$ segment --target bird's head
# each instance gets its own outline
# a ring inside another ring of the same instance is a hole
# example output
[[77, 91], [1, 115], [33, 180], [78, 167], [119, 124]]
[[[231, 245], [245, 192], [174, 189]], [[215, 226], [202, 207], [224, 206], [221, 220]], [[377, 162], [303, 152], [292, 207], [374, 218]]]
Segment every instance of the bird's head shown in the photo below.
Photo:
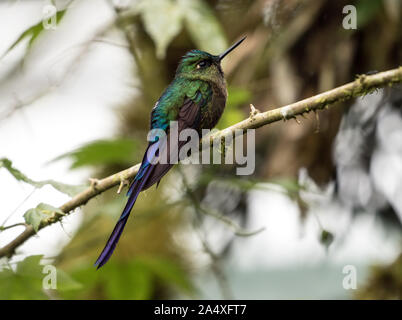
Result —
[[216, 78], [223, 78], [224, 75], [221, 67], [221, 63], [222, 59], [239, 45], [247, 37], [244, 37], [233, 45], [223, 53], [219, 55], [213, 55], [203, 51], [199, 50], [191, 50], [185, 54], [180, 62], [176, 72], [176, 76], [183, 76], [188, 78], [210, 80]]

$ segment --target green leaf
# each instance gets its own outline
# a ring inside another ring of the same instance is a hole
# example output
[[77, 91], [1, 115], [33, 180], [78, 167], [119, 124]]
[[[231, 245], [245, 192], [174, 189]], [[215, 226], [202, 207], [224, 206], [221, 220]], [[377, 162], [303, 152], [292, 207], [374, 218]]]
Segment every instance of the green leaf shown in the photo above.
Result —
[[184, 17], [185, 26], [196, 45], [202, 50], [215, 54], [221, 54], [227, 47], [227, 41], [220, 23], [209, 6], [206, 1], [196, 0], [178, 0]]
[[4, 268], [0, 273], [0, 299], [5, 299], [9, 300], [14, 299], [48, 299], [42, 290], [42, 278], [43, 280], [42, 267], [39, 263], [43, 256], [41, 255], [27, 256], [25, 259], [17, 263], [15, 273], [12, 269]]
[[41, 224], [42, 223], [48, 222], [53, 219], [57, 218], [59, 216], [65, 214], [60, 209], [44, 203], [40, 203], [36, 208], [29, 209], [29, 210], [25, 212], [24, 217], [26, 223], [32, 226], [36, 232], [38, 231]]
[[[105, 275], [99, 272], [94, 272], [92, 260], [90, 263], [84, 261], [77, 266], [78, 268], [69, 271], [68, 275], [71, 274], [71, 278], [79, 285], [74, 285], [73, 287], [68, 286], [67, 288], [61, 287], [60, 294], [63, 299], [78, 299], [85, 298], [89, 292], [93, 290], [95, 291], [97, 286], [99, 288], [99, 280], [104, 277], [108, 276], [107, 270]], [[113, 279], [109, 278], [109, 281], [113, 281]], [[67, 291], [68, 287], [72, 288]]]
[[16, 289], [15, 282], [13, 282], [14, 277], [15, 279], [15, 274], [11, 269], [7, 268], [3, 268], [0, 273], [0, 299], [5, 300], [7, 300], [13, 298], [12, 295], [16, 295], [17, 291]]
[[144, 25], [145, 29], [155, 43], [156, 49], [157, 57], [161, 59], [165, 57], [167, 47], [170, 43], [179, 33], [182, 29], [184, 23], [187, 30], [198, 48], [213, 53], [218, 54], [227, 48], [227, 42], [222, 29], [221, 25], [211, 9], [205, 1], [197, 0], [144, 0], [137, 4], [136, 9], [140, 15]]
[[[44, 29], [43, 23], [42, 19], [41, 21], [24, 31], [17, 39], [6, 51], [1, 57], [2, 58], [6, 55], [13, 49], [21, 42], [25, 39], [31, 38], [30, 39], [27, 47], [28, 51], [32, 46], [34, 42]], [[61, 10], [56, 13], [56, 18], [58, 24], [62, 19], [67, 9], [63, 9], [65, 10]]]
[[[40, 265], [43, 255], [34, 255], [27, 257], [23, 260], [17, 263], [16, 270], [14, 271], [10, 268], [3, 268], [0, 273], [0, 299], [47, 299], [47, 297], [43, 291], [43, 280], [46, 275], [44, 272], [44, 265]], [[82, 285], [62, 270], [56, 268], [57, 278], [57, 290], [62, 291], [81, 289]]]
[[38, 278], [42, 278], [42, 268], [43, 268], [40, 264], [40, 262], [43, 257], [43, 255], [33, 255], [27, 257], [23, 260], [19, 262], [17, 266], [16, 273], [21, 276], [28, 277]]
[[58, 182], [54, 180], [43, 180], [45, 181], [40, 181], [39, 184], [41, 186], [48, 184], [55, 188], [55, 189], [72, 197], [79, 193], [80, 193], [85, 190], [88, 186], [84, 185], [72, 185], [59, 182]]
[[69, 168], [74, 169], [89, 166], [132, 163], [137, 149], [138, 143], [131, 139], [114, 139], [112, 140], [97, 140], [84, 145], [70, 152], [64, 154], [51, 161], [56, 161], [61, 159], [68, 158], [74, 160]]
[[82, 289], [83, 285], [79, 282], [77, 281], [68, 274], [62, 270], [61, 269], [57, 269], [57, 290], [64, 291], [77, 290]]
[[182, 27], [183, 12], [178, 5], [176, 1], [166, 0], [147, 0], [142, 2], [138, 5], [137, 9], [140, 13], [146, 31], [150, 35], [156, 46], [156, 51], [157, 57], [161, 59], [165, 57], [167, 46], [180, 31]]
[[12, 162], [6, 158], [2, 158], [0, 161], [0, 169], [3, 168], [7, 170], [16, 180], [25, 182], [35, 187], [36, 188], [40, 188], [46, 185], [52, 185], [55, 189], [72, 197], [73, 196], [83, 191], [88, 186], [80, 185], [74, 185], [66, 184], [52, 180], [35, 181], [29, 178], [19, 170], [12, 166]]
[[12, 166], [12, 162], [8, 159], [7, 158], [4, 158], [0, 159], [0, 168], [2, 168], [2, 167], [9, 171], [9, 173], [13, 175], [15, 179], [23, 181], [31, 184], [35, 182], [27, 177], [20, 171]]

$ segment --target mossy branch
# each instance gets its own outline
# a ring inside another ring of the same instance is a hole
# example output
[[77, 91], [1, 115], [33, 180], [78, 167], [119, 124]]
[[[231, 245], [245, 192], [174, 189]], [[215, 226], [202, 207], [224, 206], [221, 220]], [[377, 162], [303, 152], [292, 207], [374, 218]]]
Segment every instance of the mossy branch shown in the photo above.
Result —
[[[359, 75], [355, 81], [317, 95], [280, 108], [264, 112], [260, 112], [252, 106], [252, 111], [250, 117], [234, 125], [213, 134], [212, 139], [221, 138], [229, 136], [233, 134], [235, 130], [255, 129], [277, 121], [291, 119], [303, 114], [324, 109], [337, 102], [344, 101], [373, 92], [377, 89], [393, 85], [398, 83], [402, 83], [402, 65], [401, 67], [372, 75]], [[100, 180], [92, 180], [90, 187], [75, 196], [60, 207], [60, 210], [65, 213], [56, 215], [51, 219], [40, 225], [39, 230], [61, 220], [63, 216], [69, 214], [98, 195], [134, 177], [138, 171], [140, 163], [127, 169]], [[0, 257], [11, 257], [19, 246], [36, 234], [32, 226], [28, 225], [23, 232], [16, 237], [16, 238], [0, 249]]]

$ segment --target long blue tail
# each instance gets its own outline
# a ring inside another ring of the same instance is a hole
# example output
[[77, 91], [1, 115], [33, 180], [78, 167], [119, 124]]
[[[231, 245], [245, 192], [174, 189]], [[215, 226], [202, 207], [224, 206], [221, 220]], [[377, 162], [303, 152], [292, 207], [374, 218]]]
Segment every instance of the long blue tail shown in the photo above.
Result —
[[140, 179], [136, 179], [130, 187], [128, 194], [129, 198], [123, 211], [104, 248], [97, 260], [96, 259], [95, 265], [98, 269], [104, 265], [108, 261], [112, 254], [119, 240], [128, 219], [130, 213], [134, 205], [139, 194], [143, 189], [144, 185], [147, 181], [150, 175], [153, 170], [153, 166], [148, 163], [147, 162], [143, 168], [140, 168], [144, 171]]
[[152, 160], [167, 147], [167, 154], [169, 154], [169, 144], [166, 139], [162, 139], [150, 143], [146, 151], [140, 168], [127, 194], [129, 198], [123, 211], [103, 250], [95, 263], [98, 269], [104, 265], [110, 258], [117, 244], [125, 226], [131, 211], [136, 201], [138, 196], [141, 191], [147, 189], [160, 180], [172, 166], [170, 162], [163, 164], [160, 163], [152, 164]]

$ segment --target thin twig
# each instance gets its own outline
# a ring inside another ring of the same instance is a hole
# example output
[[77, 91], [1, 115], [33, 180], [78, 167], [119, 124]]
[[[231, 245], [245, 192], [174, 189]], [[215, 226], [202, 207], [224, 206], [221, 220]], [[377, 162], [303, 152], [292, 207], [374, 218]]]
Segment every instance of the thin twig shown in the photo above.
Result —
[[28, 225], [25, 223], [17, 223], [7, 226], [0, 226], [0, 232], [5, 231], [5, 230], [13, 228], [19, 226], [23, 226], [27, 227]]
[[253, 231], [249, 231], [245, 230], [242, 228], [235, 222], [231, 219], [211, 209], [207, 209], [204, 207], [200, 205], [199, 209], [203, 214], [208, 215], [222, 222], [232, 228], [235, 235], [242, 237], [247, 237], [255, 235], [265, 230], [265, 226], [258, 229]]

